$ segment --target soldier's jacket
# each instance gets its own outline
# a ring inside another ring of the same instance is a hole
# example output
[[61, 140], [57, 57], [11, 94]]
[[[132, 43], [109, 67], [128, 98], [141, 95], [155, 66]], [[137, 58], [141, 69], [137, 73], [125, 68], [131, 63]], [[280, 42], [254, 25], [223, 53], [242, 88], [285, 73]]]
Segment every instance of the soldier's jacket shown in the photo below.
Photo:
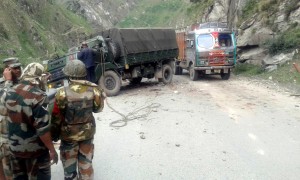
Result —
[[47, 109], [47, 105], [48, 101], [46, 94], [41, 90], [32, 85], [29, 81], [21, 81], [20, 83], [7, 90], [6, 95], [0, 101], [4, 104], [7, 109], [8, 119], [8, 125], [9, 131], [8, 135], [10, 147], [11, 152], [17, 157], [28, 158], [35, 158], [48, 151], [44, 144], [39, 137], [49, 131], [50, 127], [49, 116]]
[[[102, 96], [102, 90], [99, 89], [97, 85], [88, 81], [82, 80], [72, 80], [69, 86], [59, 89], [56, 95], [56, 100], [54, 108], [52, 115], [52, 124], [60, 124], [60, 138], [65, 141], [80, 141], [90, 139], [94, 137], [95, 131], [96, 126], [94, 117], [92, 112], [96, 113], [102, 111], [104, 104], [104, 99]], [[56, 107], [60, 109], [57, 111]]]
[[[8, 155], [8, 151], [7, 150], [3, 151], [2, 146], [3, 148], [3, 144], [8, 143], [8, 123], [7, 110], [3, 103], [2, 103], [0, 99], [0, 149], [0, 158], [1, 160], [4, 156]], [[11, 81], [7, 81], [3, 78], [0, 78], [0, 96], [2, 100], [2, 102], [4, 102], [4, 100], [6, 96], [6, 91], [13, 86], [13, 82]]]

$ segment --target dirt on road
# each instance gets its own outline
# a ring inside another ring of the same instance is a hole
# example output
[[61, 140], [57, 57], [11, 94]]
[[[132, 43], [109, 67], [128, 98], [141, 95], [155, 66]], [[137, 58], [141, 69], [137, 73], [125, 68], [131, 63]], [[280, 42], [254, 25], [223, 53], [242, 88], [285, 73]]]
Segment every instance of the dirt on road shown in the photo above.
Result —
[[[140, 85], [130, 86], [125, 84], [118, 96], [107, 98], [107, 103], [103, 112], [95, 115], [97, 122], [97, 132], [95, 138], [95, 154], [94, 159], [95, 179], [107, 180], [142, 179], [266, 179], [300, 179], [300, 97], [293, 92], [278, 86], [268, 81], [262, 81], [233, 76], [227, 82], [216, 76], [207, 77], [196, 81], [191, 81], [187, 74], [179, 76], [174, 76], [172, 84], [164, 85], [155, 81], [144, 80]], [[63, 171], [60, 163], [52, 168], [53, 179], [63, 179]]]

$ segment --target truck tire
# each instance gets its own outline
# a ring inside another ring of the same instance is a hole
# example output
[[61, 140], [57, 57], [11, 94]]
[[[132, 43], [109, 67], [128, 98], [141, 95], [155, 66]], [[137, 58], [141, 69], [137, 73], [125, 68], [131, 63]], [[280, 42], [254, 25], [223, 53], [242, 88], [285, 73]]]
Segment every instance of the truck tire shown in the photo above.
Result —
[[107, 43], [108, 47], [112, 54], [114, 60], [116, 60], [120, 57], [121, 53], [121, 50], [119, 45], [117, 45], [119, 44], [115, 42], [110, 39], [110, 40], [107, 41]]
[[220, 74], [222, 79], [224, 80], [228, 80], [230, 77], [230, 72], [231, 74], [230, 69], [228, 69], [228, 73], [224, 73], [222, 69], [221, 73], [222, 74]]
[[105, 92], [107, 96], [115, 96], [119, 93], [121, 86], [121, 80], [119, 76], [116, 72], [110, 70], [103, 73], [105, 74], [101, 76], [99, 81], [99, 85]]
[[189, 72], [190, 78], [193, 82], [194, 81], [198, 79], [198, 74], [199, 76], [198, 70], [197, 72], [194, 68], [194, 65], [192, 64], [189, 69]]
[[183, 70], [182, 67], [178, 66], [175, 66], [175, 69], [174, 74], [177, 75], [182, 75]]
[[172, 82], [173, 72], [173, 71], [170, 65], [169, 64], [165, 64], [164, 66], [163, 64], [162, 71], [162, 76], [161, 80], [164, 84], [168, 84]]

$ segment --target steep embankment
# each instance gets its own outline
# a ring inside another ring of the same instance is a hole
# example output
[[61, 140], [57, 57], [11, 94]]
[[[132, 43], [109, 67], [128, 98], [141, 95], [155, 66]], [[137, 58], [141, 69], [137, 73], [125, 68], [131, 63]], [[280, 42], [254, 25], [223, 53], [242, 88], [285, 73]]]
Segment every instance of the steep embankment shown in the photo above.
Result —
[[11, 56], [16, 56], [21, 58], [23, 64], [25, 64], [36, 59], [40, 59], [43, 60], [49, 58], [55, 54], [60, 54], [64, 53], [68, 45], [92, 32], [89, 24], [82, 18], [57, 5], [52, 0], [37, 0], [29, 1], [21, 0], [23, 1], [2, 0], [0, 3], [0, 38], [1, 42], [0, 49], [0, 59]]

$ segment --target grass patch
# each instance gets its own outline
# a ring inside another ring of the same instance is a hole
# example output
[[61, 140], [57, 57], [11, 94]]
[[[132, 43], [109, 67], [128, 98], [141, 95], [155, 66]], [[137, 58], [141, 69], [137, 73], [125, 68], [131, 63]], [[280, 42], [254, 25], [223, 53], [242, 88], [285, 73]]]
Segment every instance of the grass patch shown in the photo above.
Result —
[[266, 79], [270, 79], [268, 78], [272, 77], [272, 80], [279, 83], [283, 85], [293, 85], [300, 86], [300, 73], [296, 71], [295, 67], [294, 67], [293, 63], [296, 63], [300, 68], [300, 59], [296, 59], [289, 62], [278, 67], [277, 70], [275, 70], [271, 72], [266, 72], [262, 74], [259, 75], [259, 77]]
[[247, 63], [238, 63], [233, 70], [233, 72], [235, 75], [239, 75], [250, 76], [257, 75], [263, 73], [263, 71], [262, 67], [255, 65]]
[[195, 3], [188, 7], [186, 11], [186, 16], [192, 21], [189, 23], [194, 23], [199, 22], [199, 20], [203, 17], [199, 17], [200, 15], [204, 15], [207, 8], [211, 6], [215, 3], [214, 0], [202, 0], [200, 1], [195, 1]]
[[2, 59], [13, 56], [18, 57], [24, 66], [29, 63], [35, 61], [41, 62], [41, 60], [49, 59], [55, 54], [63, 55], [67, 52], [68, 46], [72, 41], [90, 34], [94, 32], [88, 22], [81, 17], [72, 13], [64, 7], [57, 4], [50, 0], [37, 3], [36, 0], [20, 1], [17, 2], [8, 0], [2, 0], [0, 4], [1, 11], [0, 14], [0, 39], [2, 43], [0, 45], [0, 59]]
[[298, 0], [289, 0], [285, 5], [285, 10], [284, 8], [285, 15], [285, 19], [288, 20], [288, 18], [293, 11], [299, 8], [298, 2], [300, 1]]
[[270, 54], [273, 55], [281, 53], [287, 53], [297, 48], [300, 48], [300, 29], [296, 24], [286, 31], [277, 37], [273, 39], [267, 40], [264, 44], [264, 46], [268, 49]]
[[176, 25], [176, 18], [178, 21], [178, 17], [182, 18], [182, 15], [180, 15], [185, 7], [186, 7], [186, 3], [185, 3], [180, 0], [169, 0], [161, 2], [162, 1], [154, 1], [150, 4], [148, 1], [144, 0], [139, 2], [139, 6], [124, 19], [119, 23], [118, 22], [117, 26], [123, 28], [127, 28], [132, 27], [130, 28], [139, 27], [175, 27]]
[[248, 0], [246, 4], [242, 10], [242, 20], [244, 20], [252, 16], [258, 11], [258, 4], [259, 6], [258, 2], [260, 1], [256, 0]]
[[254, 65], [246, 63], [241, 64], [237, 64], [233, 70], [233, 74], [247, 77], [253, 77], [268, 80], [270, 80], [281, 85], [285, 87], [290, 87], [288, 88], [297, 89], [300, 93], [300, 74], [296, 69], [293, 64], [294, 63], [298, 65], [300, 68], [300, 51], [299, 53], [295, 55], [293, 59], [289, 62], [282, 65], [278, 65], [277, 69], [270, 72], [268, 72], [264, 71], [261, 67]]

